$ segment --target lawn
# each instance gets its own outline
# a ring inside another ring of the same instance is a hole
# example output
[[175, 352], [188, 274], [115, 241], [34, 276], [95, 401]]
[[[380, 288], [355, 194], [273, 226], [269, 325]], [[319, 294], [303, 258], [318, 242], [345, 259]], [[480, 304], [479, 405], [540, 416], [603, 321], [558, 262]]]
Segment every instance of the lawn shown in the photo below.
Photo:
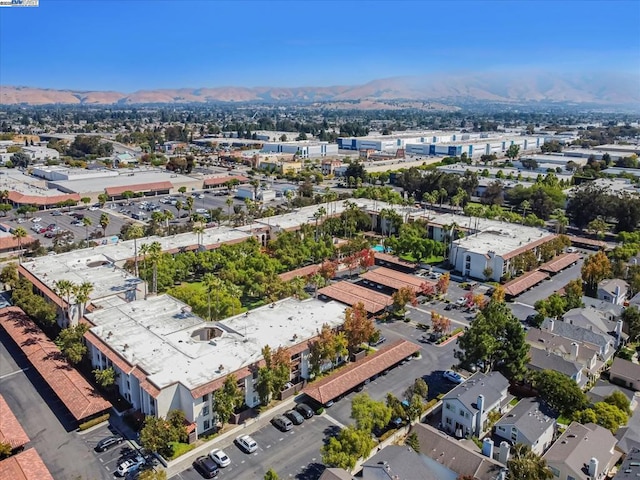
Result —
[[[443, 262], [445, 257], [441, 256], [430, 256], [430, 257], [423, 259], [422, 259], [421, 263], [430, 264], [438, 264]], [[414, 257], [410, 254], [403, 254], [398, 257], [406, 261], [416, 263], [417, 261], [415, 257]]]

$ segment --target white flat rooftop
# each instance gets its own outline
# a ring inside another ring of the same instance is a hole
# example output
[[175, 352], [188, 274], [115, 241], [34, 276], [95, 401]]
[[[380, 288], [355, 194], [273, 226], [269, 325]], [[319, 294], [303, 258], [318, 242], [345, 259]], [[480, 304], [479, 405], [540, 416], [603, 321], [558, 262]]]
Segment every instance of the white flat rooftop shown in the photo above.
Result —
[[191, 177], [170, 172], [157, 170], [129, 171], [125, 169], [117, 176], [108, 176], [96, 178], [91, 178], [75, 180], [67, 180], [51, 181], [52, 184], [76, 193], [82, 193], [103, 192], [106, 188], [140, 184], [153, 183], [167, 181], [174, 183], [182, 183], [200, 181]]
[[261, 360], [261, 349], [268, 344], [273, 350], [279, 346], [291, 347], [317, 335], [324, 322], [333, 327], [343, 324], [344, 318], [344, 306], [336, 302], [325, 303], [315, 299], [301, 301], [289, 298], [219, 322], [206, 322], [193, 314], [185, 304], [166, 294], [88, 313], [87, 317], [95, 326], [90, 330], [128, 362], [133, 365], [138, 365], [148, 373], [148, 378], [158, 389], [179, 382], [191, 390]]
[[102, 254], [84, 249], [70, 252], [66, 254], [40, 257], [32, 261], [22, 263], [23, 267], [49, 288], [55, 291], [55, 283], [60, 280], [67, 280], [77, 284], [88, 282], [92, 283], [94, 287], [90, 295], [91, 300], [115, 296], [138, 288], [143, 284], [142, 280], [113, 265], [110, 259]]

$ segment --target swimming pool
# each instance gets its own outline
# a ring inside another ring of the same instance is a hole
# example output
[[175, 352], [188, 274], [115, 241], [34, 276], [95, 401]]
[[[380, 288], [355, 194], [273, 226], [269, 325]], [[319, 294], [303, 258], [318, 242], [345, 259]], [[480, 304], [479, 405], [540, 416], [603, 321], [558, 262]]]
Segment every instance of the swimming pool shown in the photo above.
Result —
[[373, 250], [377, 252], [384, 252], [385, 250], [384, 246], [382, 245], [376, 245], [372, 247]]

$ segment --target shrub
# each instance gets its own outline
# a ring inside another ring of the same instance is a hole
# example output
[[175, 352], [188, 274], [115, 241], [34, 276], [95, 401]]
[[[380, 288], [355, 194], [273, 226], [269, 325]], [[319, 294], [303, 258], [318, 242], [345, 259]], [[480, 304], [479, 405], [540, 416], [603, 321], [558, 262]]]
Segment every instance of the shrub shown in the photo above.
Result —
[[189, 444], [178, 442], [168, 442], [171, 449], [172, 453], [169, 460], [173, 460], [177, 458], [194, 449], [196, 445], [194, 444]]
[[94, 426], [109, 420], [111, 414], [107, 413], [102, 415], [79, 425], [79, 430], [82, 431], [86, 430]]
[[316, 412], [317, 415], [322, 415], [320, 414], [324, 413], [325, 409], [322, 407], [321, 407], [317, 409]]

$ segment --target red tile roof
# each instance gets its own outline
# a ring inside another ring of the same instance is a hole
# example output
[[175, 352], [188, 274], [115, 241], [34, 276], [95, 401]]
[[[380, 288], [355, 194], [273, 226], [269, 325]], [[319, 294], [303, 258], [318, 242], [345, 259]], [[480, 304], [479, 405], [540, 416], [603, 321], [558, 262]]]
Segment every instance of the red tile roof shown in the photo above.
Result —
[[392, 297], [375, 291], [368, 288], [359, 286], [346, 281], [342, 281], [323, 288], [318, 291], [318, 293], [346, 304], [352, 307], [359, 303], [363, 303], [365, 308], [368, 313], [377, 313], [393, 303]]
[[420, 291], [422, 286], [425, 282], [425, 280], [411, 275], [406, 274], [390, 269], [383, 267], [382, 267], [366, 272], [362, 277], [367, 280], [383, 285], [396, 290], [407, 286], [416, 292]]
[[52, 206], [67, 200], [73, 200], [79, 202], [81, 198], [79, 194], [64, 194], [49, 196], [26, 195], [16, 191], [10, 191], [8, 198], [12, 203], [24, 205]]
[[577, 245], [582, 245], [595, 246], [601, 248], [608, 248], [608, 244], [606, 242], [587, 238], [575, 236], [568, 236], [568, 237], [572, 244]]
[[0, 443], [9, 443], [13, 449], [19, 448], [29, 442], [29, 438], [15, 416], [2, 396], [0, 394]]
[[109, 187], [105, 188], [106, 195], [113, 196], [120, 195], [126, 191], [137, 192], [148, 192], [170, 190], [173, 186], [172, 182], [166, 181], [162, 181], [158, 182], [153, 182], [141, 184], [137, 184], [121, 186]]
[[549, 235], [528, 243], [502, 256], [504, 260], [510, 259], [520, 254], [533, 249], [543, 244], [555, 239], [558, 236], [554, 234], [555, 235]]
[[406, 268], [415, 269], [417, 266], [417, 264], [403, 260], [396, 256], [381, 252], [375, 252], [374, 254], [376, 260], [380, 260], [386, 262], [391, 263], [402, 266]]
[[22, 238], [19, 243], [18, 239], [11, 236], [0, 237], [0, 251], [12, 250], [16, 249], [20, 246], [23, 248], [32, 243], [36, 241], [32, 236], [28, 235]]
[[80, 374], [77, 370], [70, 365], [67, 360], [62, 357], [59, 349], [25, 313], [19, 307], [6, 307], [0, 311], [0, 324], [14, 341], [23, 351], [31, 363], [49, 385], [77, 421], [81, 420], [109, 409], [112, 405], [102, 397]]
[[540, 266], [539, 270], [546, 272], [552, 273], [556, 273], [562, 270], [572, 264], [576, 262], [580, 259], [580, 255], [576, 253], [564, 253], [549, 261]]
[[247, 177], [239, 175], [234, 176], [224, 176], [214, 177], [208, 178], [204, 180], [204, 186], [220, 186], [224, 185], [228, 181], [236, 180], [241, 183], [246, 183], [251, 180]]
[[297, 277], [302, 277], [307, 278], [305, 277], [313, 276], [319, 269], [321, 265], [310, 265], [303, 267], [287, 272], [280, 274], [279, 276], [282, 281], [287, 282]]
[[516, 296], [549, 277], [547, 273], [536, 270], [527, 273], [518, 278], [507, 283], [503, 286], [507, 295]]
[[357, 362], [351, 364], [331, 375], [311, 384], [302, 391], [306, 394], [323, 405], [354, 388], [368, 379], [408, 357], [419, 350], [419, 346], [406, 340], [399, 340], [387, 346]]
[[8, 480], [54, 480], [50, 472], [35, 449], [32, 448], [10, 457], [0, 462], [0, 478]]

